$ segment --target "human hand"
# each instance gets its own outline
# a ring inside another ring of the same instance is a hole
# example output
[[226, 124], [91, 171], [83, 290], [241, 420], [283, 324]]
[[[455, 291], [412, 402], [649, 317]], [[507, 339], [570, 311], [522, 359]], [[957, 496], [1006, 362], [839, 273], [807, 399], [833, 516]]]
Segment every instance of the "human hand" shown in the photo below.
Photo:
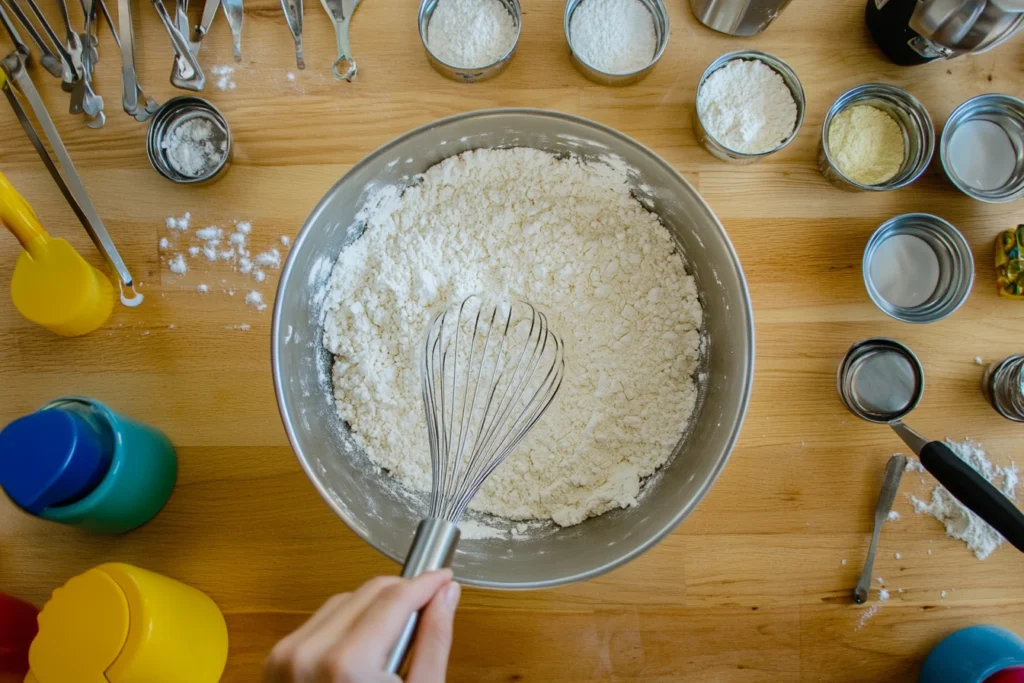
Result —
[[409, 660], [410, 664], [405, 683], [443, 683], [451, 644], [454, 614], [461, 592], [459, 584], [453, 581], [451, 569], [424, 574], [411, 580], [394, 577], [378, 577], [370, 580], [354, 592], [334, 595], [302, 626], [279, 642], [272, 650], [264, 668], [264, 683], [400, 683], [402, 679], [385, 671], [386, 659], [410, 616], [418, 610], [423, 609]]

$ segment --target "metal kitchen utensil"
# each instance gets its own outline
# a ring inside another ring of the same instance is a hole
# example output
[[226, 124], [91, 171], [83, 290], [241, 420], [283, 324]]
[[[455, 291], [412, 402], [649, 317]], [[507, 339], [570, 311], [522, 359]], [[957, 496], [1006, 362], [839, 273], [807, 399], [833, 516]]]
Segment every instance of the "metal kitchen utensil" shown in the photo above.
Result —
[[241, 39], [244, 15], [242, 0], [221, 0], [221, 4], [230, 27], [232, 33], [233, 43], [233, 54], [235, 62], [241, 62], [242, 58], [241, 53]]
[[[40, 65], [55, 77], [63, 78], [63, 70], [61, 59], [51, 50], [47, 41], [20, 6], [17, 0], [0, 0], [0, 4], [6, 3], [9, 9], [22, 25], [29, 36], [35, 42], [41, 53], [39, 60]], [[50, 27], [41, 13], [38, 16], [45, 26], [44, 31]], [[60, 43], [53, 35], [55, 45]], [[52, 34], [52, 29], [47, 33]]]
[[[983, 202], [996, 203], [1012, 202], [1024, 196], [1024, 101], [1012, 96], [994, 93], [981, 95], [968, 100], [956, 108], [948, 118], [943, 128], [939, 146], [940, 159], [946, 175], [959, 190], [968, 196]], [[950, 145], [954, 135], [961, 126], [974, 121], [988, 121], [1002, 129], [1015, 158], [1014, 168], [1007, 181], [999, 187], [984, 189], [973, 186], [965, 179], [959, 177], [950, 157]]]
[[[192, 96], [182, 96], [166, 101], [152, 117], [147, 135], [147, 155], [151, 164], [162, 176], [179, 184], [204, 184], [211, 183], [220, 178], [226, 173], [230, 165], [233, 151], [230, 130], [226, 120], [216, 107], [206, 100]], [[214, 143], [223, 149], [221, 160], [199, 176], [188, 176], [178, 172], [168, 157], [168, 145], [175, 128], [197, 117], [210, 123], [216, 135]]]
[[[59, 58], [62, 78], [73, 68], [73, 60], [71, 55], [59, 38], [40, 9], [35, 0], [24, 0], [28, 5], [46, 34], [50, 42], [52, 43]], [[14, 3], [18, 0], [10, 0]]]
[[690, 0], [690, 7], [695, 17], [706, 26], [716, 31], [735, 36], [753, 36], [763, 31], [787, 6], [792, 0]]
[[[192, 32], [188, 18], [188, 0], [175, 0], [173, 18], [175, 24], [182, 37], [185, 38], [189, 46], [189, 52], [195, 54], [195, 48], [190, 39]], [[171, 80], [186, 80], [192, 71], [188, 64], [176, 54], [173, 60], [172, 65]]]
[[590, 64], [579, 55], [573, 45], [571, 28], [572, 16], [584, 0], [568, 0], [563, 17], [563, 28], [573, 64], [584, 76], [599, 84], [618, 86], [631, 84], [643, 79], [652, 71], [666, 49], [670, 35], [669, 16], [663, 0], [641, 0], [641, 2], [650, 13], [656, 36], [656, 45], [654, 53], [646, 66], [633, 72], [623, 73], [612, 73], [604, 71]]
[[421, 0], [418, 17], [419, 34], [429, 61], [435, 70], [444, 76], [453, 80], [466, 83], [479, 82], [494, 77], [508, 65], [515, 51], [522, 29], [522, 11], [518, 0], [499, 0], [512, 17], [516, 32], [515, 39], [504, 55], [491, 64], [474, 68], [449, 64], [434, 55], [429, 46], [429, 26], [432, 16], [438, 5], [439, 0]]
[[890, 457], [886, 467], [882, 485], [876, 505], [874, 517], [874, 529], [867, 557], [858, 583], [853, 592], [853, 599], [858, 604], [863, 604], [868, 598], [873, 569], [873, 565], [882, 528], [887, 519], [892, 506], [904, 471], [908, 460], [905, 455], [897, 453]]
[[360, 0], [321, 0], [322, 5], [334, 24], [337, 40], [338, 56], [332, 67], [332, 72], [337, 79], [350, 82], [357, 76], [357, 65], [351, 53], [349, 30], [349, 25], [353, 14]]
[[[819, 169], [823, 176], [838, 188], [851, 191], [885, 191], [898, 189], [906, 186], [918, 179], [928, 167], [934, 152], [936, 136], [931, 118], [924, 106], [908, 92], [898, 87], [887, 84], [873, 83], [855, 87], [840, 96], [828, 111], [822, 127], [818, 158]], [[832, 157], [829, 136], [829, 130], [835, 117], [848, 108], [856, 105], [869, 105], [888, 113], [901, 129], [904, 141], [904, 160], [898, 172], [886, 182], [876, 185], [864, 185], [845, 176]]]
[[0, 20], [12, 41], [16, 50], [23, 58], [27, 59], [31, 53], [30, 49], [24, 41], [6, 10], [3, 2], [0, 2]]
[[[76, 81], [84, 77], [82, 58], [83, 48], [80, 37], [72, 26], [66, 0], [57, 0], [65, 28], [65, 47], [71, 58], [71, 69], [64, 72], [62, 87], [66, 92], [73, 92]], [[71, 114], [81, 113], [72, 111]]]
[[84, 113], [87, 118], [86, 125], [91, 128], [101, 128], [105, 123], [104, 103], [102, 98], [96, 94], [92, 87], [92, 79], [95, 63], [98, 58], [95, 39], [93, 32], [95, 28], [96, 14], [94, 0], [82, 0], [82, 5], [85, 18], [85, 30], [80, 36], [80, 40], [83, 46], [82, 53], [82, 63], [83, 77], [75, 83], [71, 95], [71, 103], [69, 109], [72, 113]]
[[[122, 60], [122, 103], [124, 111], [140, 122], [145, 122], [159, 108], [159, 104], [152, 98], [147, 96], [137, 81], [134, 59], [134, 35], [131, 11], [131, 0], [119, 0], [119, 20], [121, 27], [121, 38], [116, 32], [104, 0], [97, 0], [115, 41], [120, 51]], [[145, 104], [140, 106], [140, 100]]]
[[296, 61], [298, 69], [305, 69], [305, 64], [303, 56], [303, 46], [302, 42], [303, 26], [303, 0], [281, 0], [282, 7], [287, 24], [295, 43], [296, 57]]
[[[51, 176], [85, 229], [119, 280], [121, 302], [127, 306], [137, 306], [143, 301], [142, 295], [136, 291], [132, 277], [102, 221], [70, 157], [54, 124], [25, 67], [24, 59], [16, 52], [3, 59], [0, 63], [6, 76], [3, 91], [14, 112]], [[28, 103], [57, 159], [57, 163], [52, 159], [19, 99], [15, 86]]]
[[216, 16], [217, 9], [220, 7], [221, 0], [206, 0], [202, 16], [200, 22], [196, 27], [193, 39], [194, 53], [198, 54], [202, 41], [208, 33]]
[[[460, 535], [457, 523], [486, 479], [512, 452], [546, 411], [560, 388], [565, 371], [564, 342], [550, 329], [546, 315], [527, 302], [493, 299], [485, 295], [472, 295], [436, 316], [428, 330], [421, 356], [421, 377], [431, 458], [432, 483], [428, 516], [419, 525], [402, 570], [403, 579], [450, 566]], [[395, 674], [403, 663], [415, 634], [419, 615], [413, 613], [388, 657], [387, 670]]]
[[939, 59], [950, 59], [966, 54], [983, 52], [993, 48], [1015, 35], [1024, 25], [1024, 6], [1004, 0], [867, 0], [866, 23], [875, 41], [890, 60], [901, 65], [916, 65]]
[[1008, 498], [940, 441], [928, 441], [901, 422], [919, 403], [924, 391], [924, 373], [919, 360], [908, 347], [891, 339], [874, 338], [858, 342], [849, 349], [838, 370], [837, 383], [841, 399], [850, 412], [864, 420], [878, 424], [888, 424], [918, 456], [922, 465], [958, 500], [989, 524], [1014, 546], [1024, 553], [1024, 514]]
[[[703, 73], [698, 83], [692, 118], [694, 130], [699, 143], [713, 156], [721, 160], [740, 165], [754, 163], [786, 147], [796, 136], [802, 124], [806, 108], [806, 99], [802, 85], [794, 70], [782, 60], [770, 54], [754, 50], [740, 50], [723, 54], [712, 62]], [[791, 135], [774, 149], [762, 153], [752, 154], [735, 151], [721, 143], [706, 130], [697, 105], [704, 84], [712, 74], [730, 62], [737, 59], [751, 60], [757, 59], [775, 71], [783, 80], [790, 90], [797, 109], [797, 118]]]
[[181, 61], [181, 72], [177, 68], [173, 69], [170, 81], [177, 88], [193, 91], [201, 91], [205, 86], [205, 76], [198, 61], [193, 53], [188, 39], [181, 33], [161, 0], [151, 0], [169, 36], [177, 59]]
[[322, 378], [329, 377], [334, 358], [321, 344], [311, 350], [306, 343], [323, 335], [323, 288], [340, 251], [358, 246], [371, 197], [366, 187], [394, 187], [398, 192], [414, 183], [417, 176], [442, 160], [475, 149], [525, 147], [560, 156], [596, 160], [611, 155], [629, 169], [631, 191], [657, 215], [682, 254], [686, 254], [703, 306], [706, 343], [698, 371], [705, 373], [687, 433], [680, 436], [670, 459], [644, 486], [637, 506], [610, 512], [568, 529], [550, 525], [517, 536], [510, 555], [508, 538], [462, 539], [452, 563], [457, 580], [465, 585], [502, 589], [537, 589], [588, 580], [626, 564], [651, 549], [697, 509], [726, 465], [740, 432], [750, 395], [754, 364], [754, 325], [749, 290], [738, 258], [723, 227], [695, 188], [671, 165], [637, 141], [594, 121], [553, 111], [513, 109], [472, 112], [435, 121], [390, 141], [355, 164], [319, 201], [290, 248], [275, 299], [271, 339], [274, 384], [283, 425], [299, 464], [328, 508], [371, 547], [402, 565], [414, 530], [427, 513], [426, 496], [415, 496], [373, 465], [332, 403], [323, 400]]
[[982, 391], [988, 401], [999, 414], [1012, 421], [1019, 422], [1024, 422], [1024, 354], [1014, 354], [998, 362], [991, 363], [986, 370], [982, 378]]

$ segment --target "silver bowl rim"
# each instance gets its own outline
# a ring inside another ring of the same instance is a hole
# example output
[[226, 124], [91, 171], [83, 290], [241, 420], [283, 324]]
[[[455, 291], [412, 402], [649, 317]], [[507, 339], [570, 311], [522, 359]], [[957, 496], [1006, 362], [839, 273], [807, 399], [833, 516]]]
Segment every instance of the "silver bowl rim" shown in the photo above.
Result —
[[[735, 159], [746, 160], [758, 160], [773, 154], [788, 146], [797, 136], [805, 119], [807, 103], [805, 90], [795, 69], [786, 61], [770, 53], [754, 49], [740, 49], [721, 54], [712, 61], [700, 76], [695, 92], [694, 109], [695, 114], [708, 137], [723, 148], [736, 155]], [[707, 129], [700, 114], [697, 102], [704, 84], [711, 75], [733, 60], [759, 60], [777, 73], [782, 78], [784, 74], [791, 77], [796, 86], [796, 91], [787, 82], [786, 84], [792, 95], [797, 108], [797, 119], [792, 132], [779, 146], [761, 153], [748, 153], [735, 150], [723, 143]]]
[[432, 128], [471, 119], [513, 114], [555, 119], [596, 129], [636, 148], [690, 188], [702, 207], [721, 232], [726, 250], [740, 278], [741, 289], [740, 294], [744, 304], [744, 322], [749, 330], [749, 343], [742, 353], [742, 359], [748, 367], [739, 403], [738, 418], [728, 438], [723, 454], [714, 465], [709, 476], [693, 499], [679, 510], [664, 526], [633, 550], [613, 560], [582, 572], [553, 579], [512, 584], [459, 577], [459, 581], [474, 587], [510, 590], [528, 590], [560, 586], [592, 579], [624, 565], [654, 547], [677, 527], [699, 504], [715, 484], [735, 448], [749, 407], [755, 367], [755, 331], [752, 302], [748, 284], [737, 253], [724, 227], [706, 201], [680, 173], [653, 150], [619, 131], [585, 118], [560, 112], [533, 108], [500, 108], [462, 113], [431, 122], [401, 135], [371, 152], [353, 166], [328, 189], [309, 214], [293, 243], [281, 272], [276, 291], [271, 330], [271, 366], [277, 405], [293, 453], [307, 477], [321, 497], [340, 519], [370, 547], [401, 565], [404, 559], [381, 549], [349, 519], [350, 515], [332, 499], [331, 495], [320, 482], [309, 462], [300, 456], [301, 450], [293, 426], [287, 418], [279, 349], [284, 336], [282, 328], [283, 300], [282, 292], [291, 279], [295, 260], [313, 222], [325, 208], [329, 198], [348, 175], [376, 161], [394, 147]]

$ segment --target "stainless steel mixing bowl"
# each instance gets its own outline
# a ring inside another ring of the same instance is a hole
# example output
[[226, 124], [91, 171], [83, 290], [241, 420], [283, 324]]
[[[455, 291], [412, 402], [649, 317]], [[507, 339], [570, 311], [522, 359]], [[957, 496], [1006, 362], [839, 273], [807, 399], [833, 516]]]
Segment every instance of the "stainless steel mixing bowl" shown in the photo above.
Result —
[[[696, 506], [721, 471], [736, 440], [747, 407], [753, 371], [754, 337], [751, 303], [741, 266], [724, 230], [702, 198], [668, 163], [635, 141], [611, 129], [580, 118], [541, 110], [508, 109], [476, 112], [445, 119], [413, 131], [378, 149], [353, 167], [316, 206], [295, 241], [281, 276], [274, 309], [272, 340], [273, 373], [278, 402], [287, 434], [302, 467], [326, 502], [362, 538], [398, 563], [404, 558], [416, 526], [425, 511], [424, 498], [404, 489], [370, 462], [354, 443], [332, 404], [330, 382], [331, 355], [321, 345], [324, 287], [338, 254], [359, 237], [362, 226], [356, 215], [373, 190], [382, 185], [412, 182], [414, 176], [449, 156], [476, 148], [525, 146], [592, 159], [613, 154], [629, 165], [635, 196], [659, 215], [674, 234], [698, 284], [705, 311], [706, 349], [701, 398], [689, 428], [669, 463], [647, 482], [637, 507], [613, 511], [569, 528], [544, 527], [514, 539], [463, 539], [453, 562], [457, 578], [467, 584], [495, 588], [538, 588], [592, 578], [635, 558], [673, 530]], [[395, 429], [422, 428], [418, 425], [394, 425]]]

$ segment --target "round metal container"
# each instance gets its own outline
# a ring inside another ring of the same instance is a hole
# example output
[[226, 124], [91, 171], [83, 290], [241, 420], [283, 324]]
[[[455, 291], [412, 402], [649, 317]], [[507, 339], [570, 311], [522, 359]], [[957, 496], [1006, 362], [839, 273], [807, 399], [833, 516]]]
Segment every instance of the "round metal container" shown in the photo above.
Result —
[[[230, 130], [226, 120], [215, 106], [202, 98], [190, 96], [180, 96], [167, 101], [154, 113], [150, 121], [147, 137], [147, 155], [151, 164], [163, 177], [181, 184], [205, 184], [214, 182], [222, 177], [230, 166], [233, 152]], [[187, 176], [176, 171], [168, 160], [164, 145], [173, 130], [180, 125], [194, 118], [201, 118], [210, 122], [218, 133], [218, 140], [224, 148], [224, 155], [220, 163], [200, 176]]]
[[567, 0], [564, 15], [564, 31], [573, 64], [581, 73], [591, 80], [602, 85], [621, 86], [640, 81], [649, 74], [660, 59], [668, 44], [670, 32], [669, 16], [662, 0], [639, 0], [651, 14], [656, 35], [656, 50], [650, 62], [643, 68], [628, 73], [612, 73], [604, 71], [589, 63], [580, 56], [573, 45], [571, 34], [571, 22], [573, 14], [584, 0]]
[[426, 513], [427, 495], [405, 490], [370, 461], [352, 439], [333, 402], [331, 380], [332, 357], [322, 344], [323, 303], [330, 274], [339, 253], [359, 238], [363, 223], [355, 217], [371, 196], [369, 188], [390, 184], [402, 186], [444, 158], [477, 148], [529, 147], [596, 160], [614, 153], [629, 167], [634, 194], [660, 216], [686, 257], [703, 305], [706, 343], [699, 400], [688, 431], [665, 466], [646, 482], [638, 506], [610, 512], [565, 529], [550, 525], [514, 539], [466, 539], [460, 543], [453, 562], [457, 579], [471, 585], [499, 588], [538, 588], [588, 579], [622, 565], [653, 546], [690, 514], [720, 474], [739, 433], [750, 394], [754, 357], [754, 331], [750, 298], [740, 263], [723, 228], [703, 199], [671, 165], [632, 139], [594, 122], [563, 114], [539, 110], [507, 109], [469, 113], [438, 121], [401, 136], [361, 160], [320, 200], [295, 240], [281, 275], [274, 308], [272, 339], [273, 374], [278, 403], [288, 437], [302, 467], [322, 497], [353, 531], [395, 562], [404, 559], [419, 521]]
[[[988, 94], [975, 97], [961, 104], [948, 118], [942, 132], [940, 143], [940, 159], [945, 173], [952, 183], [964, 194], [983, 202], [998, 203], [1014, 201], [1024, 196], [1024, 101], [1010, 96], [998, 94]], [[990, 190], [984, 190], [973, 187], [957, 176], [948, 158], [950, 141], [957, 129], [965, 123], [973, 120], [986, 120], [998, 125], [1006, 134], [1015, 153], [1016, 159], [1015, 168], [1009, 179], [1000, 187]]]
[[[923, 368], [918, 358], [907, 346], [893, 339], [879, 337], [859, 341], [852, 345], [844, 357], [837, 371], [837, 389], [842, 402], [852, 414], [864, 420], [878, 424], [887, 424], [902, 419], [915, 409], [923, 396], [925, 381]], [[895, 376], [893, 382], [880, 386], [877, 380], [879, 375]]]
[[[741, 50], [724, 54], [713, 61], [704, 72], [698, 83], [693, 114], [693, 126], [698, 142], [710, 153], [717, 158], [731, 163], [744, 164], [755, 163], [785, 147], [795, 138], [803, 122], [806, 106], [806, 98], [801, 84], [794, 70], [780, 59], [769, 54], [754, 50]], [[720, 142], [707, 130], [701, 118], [697, 104], [703, 87], [708, 78], [716, 71], [735, 59], [758, 59], [778, 73], [790, 90], [797, 108], [797, 118], [793, 131], [778, 147], [762, 153], [751, 154], [734, 151]]]
[[[824, 177], [838, 188], [850, 191], [887, 191], [901, 188], [915, 181], [926, 169], [933, 155], [935, 144], [935, 130], [929, 114], [917, 99], [901, 88], [886, 84], [865, 84], [852, 89], [840, 96], [828, 111], [823, 124], [818, 159], [819, 169]], [[829, 129], [833, 120], [840, 112], [853, 105], [871, 105], [891, 115], [902, 130], [904, 142], [904, 161], [899, 171], [889, 180], [879, 185], [865, 185], [852, 180], [842, 173], [832, 156], [829, 144]]]
[[422, 0], [419, 8], [418, 23], [420, 38], [432, 66], [440, 73], [446, 77], [460, 82], [468, 83], [484, 81], [497, 75], [508, 65], [515, 51], [521, 33], [522, 13], [518, 0], [499, 0], [505, 7], [511, 15], [516, 28], [516, 35], [513, 44], [501, 58], [490, 64], [482, 67], [470, 68], [449, 64], [433, 54], [428, 45], [429, 24], [432, 16], [438, 5], [438, 0]]
[[[865, 249], [862, 265], [863, 278], [870, 298], [886, 314], [900, 321], [912, 323], [927, 323], [941, 320], [956, 311], [966, 300], [973, 285], [974, 273], [973, 255], [968, 244], [962, 235], [954, 226], [942, 219], [929, 214], [916, 213], [897, 216], [882, 224], [871, 237]], [[871, 277], [871, 263], [880, 245], [888, 239], [897, 235], [911, 235], [922, 239], [932, 248], [938, 261], [938, 282], [930, 296], [920, 305], [909, 307], [895, 305], [886, 300], [879, 291]]]
[[1019, 422], [1024, 422], [1024, 355], [1016, 354], [997, 362], [991, 363], [986, 370], [982, 379], [982, 391], [988, 401], [999, 414], [1012, 421]]

